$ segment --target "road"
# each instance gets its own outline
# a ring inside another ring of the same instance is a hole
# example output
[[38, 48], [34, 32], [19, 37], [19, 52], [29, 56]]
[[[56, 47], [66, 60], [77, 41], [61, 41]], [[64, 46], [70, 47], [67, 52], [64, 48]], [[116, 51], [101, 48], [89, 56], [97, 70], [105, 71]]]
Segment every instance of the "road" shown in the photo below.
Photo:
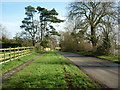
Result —
[[65, 52], [57, 51], [59, 53], [67, 58], [80, 68], [89, 76], [97, 82], [99, 82], [99, 84], [103, 85], [109, 88], [117, 88], [119, 87], [118, 80], [119, 82], [118, 78], [119, 80], [118, 76], [120, 75], [120, 73], [118, 73], [119, 69], [117, 68], [120, 68], [120, 65], [115, 63], [110, 62], [106, 60], [99, 59], [94, 57], [90, 57], [77, 54]]

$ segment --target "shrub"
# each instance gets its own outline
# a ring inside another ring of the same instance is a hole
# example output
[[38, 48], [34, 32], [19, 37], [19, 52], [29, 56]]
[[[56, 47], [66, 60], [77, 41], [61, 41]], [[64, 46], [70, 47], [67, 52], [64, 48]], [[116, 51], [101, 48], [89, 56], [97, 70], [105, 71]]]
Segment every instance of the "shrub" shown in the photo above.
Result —
[[21, 47], [23, 45], [16, 43], [2, 43], [2, 48], [9, 48], [9, 47], [13, 48], [17, 47]]
[[34, 48], [35, 53], [36, 52], [40, 52], [39, 51], [43, 50], [43, 47], [38, 43], [37, 43]]

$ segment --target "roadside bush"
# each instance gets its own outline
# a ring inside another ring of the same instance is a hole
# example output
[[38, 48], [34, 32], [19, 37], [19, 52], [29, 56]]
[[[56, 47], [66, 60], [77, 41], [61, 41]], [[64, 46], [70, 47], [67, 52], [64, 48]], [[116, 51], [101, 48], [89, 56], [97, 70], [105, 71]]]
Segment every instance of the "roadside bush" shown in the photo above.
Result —
[[34, 48], [35, 53], [36, 52], [40, 52], [39, 51], [43, 50], [43, 47], [39, 44], [37, 43]]
[[23, 45], [16, 43], [1, 43], [2, 47], [0, 48], [9, 48], [9, 47], [13, 48], [17, 47], [21, 47]]
[[102, 55], [109, 55], [110, 53], [111, 45], [111, 41], [110, 37], [109, 32], [105, 31], [103, 34], [102, 43], [101, 45], [97, 47], [96, 53]]
[[101, 46], [97, 47], [97, 50], [94, 52], [98, 55], [109, 55], [110, 53], [110, 48], [107, 48], [103, 45], [99, 45]]
[[48, 47], [48, 41], [47, 40], [43, 40], [40, 45], [45, 48]]

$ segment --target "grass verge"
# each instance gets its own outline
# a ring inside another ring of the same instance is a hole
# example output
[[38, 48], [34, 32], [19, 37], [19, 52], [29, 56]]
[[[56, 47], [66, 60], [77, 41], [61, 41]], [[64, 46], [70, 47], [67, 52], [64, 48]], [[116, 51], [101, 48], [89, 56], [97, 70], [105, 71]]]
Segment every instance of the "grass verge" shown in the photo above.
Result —
[[2, 87], [5, 88], [77, 88], [86, 89], [90, 88], [92, 89], [100, 87], [95, 84], [97, 83], [95, 83], [77, 67], [68, 60], [59, 54], [54, 52], [47, 52], [46, 54], [40, 57], [35, 60], [22, 70], [10, 78], [10, 80], [4, 83], [3, 83]]
[[120, 65], [120, 57], [107, 56], [96, 56], [99, 58], [106, 59], [116, 63], [119, 63]]
[[78, 51], [80, 52], [74, 51], [65, 51], [67, 52], [76, 53], [82, 55], [89, 56], [98, 57], [99, 58], [108, 60], [116, 63], [120, 63], [120, 57], [114, 56], [101, 56], [95, 55], [95, 53], [90, 52]]
[[35, 52], [33, 53], [28, 55], [20, 58], [18, 59], [13, 60], [2, 64], [2, 74], [14, 68], [27, 61], [31, 59], [37, 55], [38, 55], [43, 52]]

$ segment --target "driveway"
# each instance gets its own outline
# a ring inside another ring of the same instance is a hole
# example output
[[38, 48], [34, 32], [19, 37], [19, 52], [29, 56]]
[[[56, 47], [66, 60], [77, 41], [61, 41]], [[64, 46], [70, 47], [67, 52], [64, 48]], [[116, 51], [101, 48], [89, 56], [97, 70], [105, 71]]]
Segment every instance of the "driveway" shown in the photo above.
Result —
[[89, 76], [97, 82], [99, 82], [99, 84], [103, 85], [110, 88], [117, 88], [119, 87], [118, 80], [119, 82], [118, 78], [119, 80], [118, 76], [120, 75], [120, 73], [118, 73], [120, 66], [119, 64], [113, 63], [109, 61], [100, 59], [94, 57], [90, 57], [77, 54], [65, 52], [57, 51], [59, 53], [67, 58], [80, 68]]

